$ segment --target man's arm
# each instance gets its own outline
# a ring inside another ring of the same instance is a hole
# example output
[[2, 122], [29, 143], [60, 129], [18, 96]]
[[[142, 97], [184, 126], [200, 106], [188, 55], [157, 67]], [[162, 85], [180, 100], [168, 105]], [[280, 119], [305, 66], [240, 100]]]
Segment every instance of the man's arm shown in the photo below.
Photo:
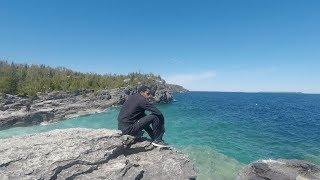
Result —
[[163, 114], [152, 104], [146, 100], [145, 100], [141, 103], [141, 107], [146, 110], [151, 112], [153, 114], [157, 116], [162, 119], [164, 119]]

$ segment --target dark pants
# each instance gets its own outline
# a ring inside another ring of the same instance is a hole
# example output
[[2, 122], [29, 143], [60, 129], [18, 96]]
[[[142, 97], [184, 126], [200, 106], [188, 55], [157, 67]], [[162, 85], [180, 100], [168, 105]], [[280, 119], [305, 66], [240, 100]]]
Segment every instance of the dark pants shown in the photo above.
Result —
[[[165, 131], [164, 126], [164, 119], [162, 118], [157, 117], [156, 115], [151, 114], [146, 116], [145, 116], [140, 119], [133, 124], [126, 128], [122, 130], [122, 133], [131, 135], [136, 136], [143, 130], [144, 130], [148, 133], [152, 140], [162, 140], [163, 135]], [[151, 128], [150, 126], [151, 124]]]

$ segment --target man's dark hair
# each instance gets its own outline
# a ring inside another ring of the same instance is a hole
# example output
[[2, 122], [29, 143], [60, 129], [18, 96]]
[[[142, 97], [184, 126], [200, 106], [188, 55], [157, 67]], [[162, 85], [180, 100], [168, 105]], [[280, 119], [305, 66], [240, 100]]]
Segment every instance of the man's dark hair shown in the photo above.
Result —
[[138, 93], [147, 91], [148, 89], [150, 92], [150, 88], [149, 87], [145, 85], [141, 85], [138, 89]]

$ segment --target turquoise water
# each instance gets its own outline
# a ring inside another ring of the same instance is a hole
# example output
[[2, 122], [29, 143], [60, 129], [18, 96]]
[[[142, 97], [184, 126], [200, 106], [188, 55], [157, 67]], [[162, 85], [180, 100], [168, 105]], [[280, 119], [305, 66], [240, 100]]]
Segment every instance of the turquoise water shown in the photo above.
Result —
[[[174, 146], [182, 150], [192, 158], [199, 172], [199, 179], [233, 179], [238, 171], [245, 165], [252, 161], [260, 159], [293, 158], [307, 160], [320, 165], [320, 95], [300, 94], [268, 93], [230, 93], [208, 92], [189, 92], [191, 93], [177, 94], [174, 95], [176, 101], [172, 103], [158, 106], [164, 114], [166, 119], [166, 129], [165, 140]], [[98, 128], [116, 128], [117, 123], [116, 120], [119, 108], [111, 108], [103, 113], [97, 114], [70, 119], [53, 124], [28, 127], [19, 127], [6, 130], [0, 131], [0, 137], [6, 137], [14, 135], [20, 135], [48, 131], [53, 129], [77, 127]]]

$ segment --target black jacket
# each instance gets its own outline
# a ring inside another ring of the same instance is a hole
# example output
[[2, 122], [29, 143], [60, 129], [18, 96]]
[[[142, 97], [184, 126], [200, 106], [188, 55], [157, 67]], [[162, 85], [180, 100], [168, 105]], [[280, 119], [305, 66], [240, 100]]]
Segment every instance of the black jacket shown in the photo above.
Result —
[[149, 111], [153, 114], [157, 116], [162, 119], [164, 118], [162, 114], [157, 108], [141, 95], [139, 93], [132, 95], [125, 101], [125, 102], [122, 107], [118, 116], [118, 129], [122, 130], [123, 129], [133, 124], [141, 118], [145, 116], [145, 110]]

